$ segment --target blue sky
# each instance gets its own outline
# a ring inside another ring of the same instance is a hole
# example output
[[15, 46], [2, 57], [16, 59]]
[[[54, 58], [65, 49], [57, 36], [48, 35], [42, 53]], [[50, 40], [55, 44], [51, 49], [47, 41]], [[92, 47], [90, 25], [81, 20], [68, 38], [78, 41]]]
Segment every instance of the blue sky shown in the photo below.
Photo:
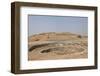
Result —
[[68, 16], [50, 16], [36, 15], [29, 15], [28, 18], [29, 19], [28, 22], [29, 20], [28, 25], [28, 34], [29, 36], [40, 33], [49, 32], [68, 32], [75, 33], [76, 34], [87, 35], [88, 31], [88, 18], [86, 17], [82, 17]]

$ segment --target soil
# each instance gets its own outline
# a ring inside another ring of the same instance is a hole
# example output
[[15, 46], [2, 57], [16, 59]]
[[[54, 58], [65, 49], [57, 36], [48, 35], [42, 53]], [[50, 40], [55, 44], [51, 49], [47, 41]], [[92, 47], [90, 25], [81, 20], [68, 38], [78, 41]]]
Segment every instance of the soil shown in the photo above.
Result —
[[29, 35], [28, 42], [29, 49], [28, 52], [28, 60], [48, 60], [63, 59], [75, 59], [84, 58], [88, 58], [88, 52], [87, 48], [88, 50], [87, 46], [88, 48], [87, 38], [88, 38], [87, 36], [83, 36], [75, 34], [74, 34], [67, 32], [58, 33], [54, 32], [50, 32], [48, 33], [43, 33], [30, 36]]

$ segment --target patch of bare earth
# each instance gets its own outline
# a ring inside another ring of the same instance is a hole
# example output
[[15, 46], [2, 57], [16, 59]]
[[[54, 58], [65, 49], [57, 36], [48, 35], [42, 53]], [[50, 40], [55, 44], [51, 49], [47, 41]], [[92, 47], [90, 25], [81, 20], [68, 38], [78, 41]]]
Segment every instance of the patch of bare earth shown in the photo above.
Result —
[[74, 34], [68, 33], [69, 32], [59, 33], [52, 32], [48, 33], [44, 33], [31, 36], [27, 39], [29, 39], [28, 42], [29, 51], [28, 54], [28, 60], [47, 60], [62, 59], [73, 59], [86, 58], [88, 57], [88, 53], [87, 48], [88, 50], [87, 45], [88, 47], [87, 43], [88, 45], [87, 40], [87, 36], [82, 36]]

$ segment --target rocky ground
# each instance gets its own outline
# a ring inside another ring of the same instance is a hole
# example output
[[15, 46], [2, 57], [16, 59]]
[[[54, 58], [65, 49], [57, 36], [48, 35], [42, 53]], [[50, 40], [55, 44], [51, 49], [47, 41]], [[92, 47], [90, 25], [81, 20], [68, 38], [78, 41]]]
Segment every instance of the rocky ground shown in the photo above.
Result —
[[89, 57], [87, 55], [88, 52], [87, 51], [88, 42], [87, 44], [87, 36], [83, 36], [79, 35], [66, 32], [61, 33], [49, 32], [51, 33], [47, 33], [37, 34], [29, 37], [28, 43], [29, 49], [28, 56], [28, 60], [47, 60], [62, 59], [68, 59], [85, 58]]

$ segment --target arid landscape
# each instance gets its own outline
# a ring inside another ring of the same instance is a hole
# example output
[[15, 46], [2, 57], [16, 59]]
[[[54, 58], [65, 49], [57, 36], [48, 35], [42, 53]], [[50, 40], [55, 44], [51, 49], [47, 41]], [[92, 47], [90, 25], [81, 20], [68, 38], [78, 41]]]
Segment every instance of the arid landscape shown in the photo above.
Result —
[[36, 34], [28, 37], [28, 60], [48, 60], [63, 59], [74, 59], [87, 58], [88, 56], [88, 49], [87, 46], [88, 48], [87, 38], [89, 37], [80, 35], [77, 34], [73, 34], [68, 32], [60, 32], [62, 33], [54, 32], [50, 32], [46, 33]]

